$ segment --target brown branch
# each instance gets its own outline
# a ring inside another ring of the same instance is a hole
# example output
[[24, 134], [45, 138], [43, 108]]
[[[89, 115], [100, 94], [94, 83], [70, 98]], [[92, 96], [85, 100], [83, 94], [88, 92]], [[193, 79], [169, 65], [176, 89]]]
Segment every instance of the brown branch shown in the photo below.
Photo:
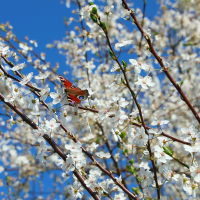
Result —
[[[26, 59], [27, 59], [27, 56], [23, 53], [20, 51], [13, 45], [12, 44], [8, 39], [3, 37], [4, 36], [0, 36], [0, 38], [1, 38], [7, 42], [11, 47], [12, 48], [16, 50], [18, 52]], [[8, 60], [4, 59], [8, 65], [11, 65], [9, 66], [14, 67], [14, 64], [12, 62], [8, 62], [6, 61]], [[54, 81], [51, 81], [49, 77], [46, 78], [53, 84], [56, 85]], [[43, 70], [40, 68], [38, 68], [39, 71], [43, 73]], [[33, 66], [34, 66], [34, 63], [32, 62], [29, 63]], [[56, 74], [53, 69], [49, 68], [49, 69], [55, 73]], [[2, 56], [2, 58], [5, 58], [5, 56]]]
[[[22, 82], [20, 80], [9, 74], [5, 71], [2, 65], [0, 65], [0, 69], [4, 72], [4, 75], [18, 82]], [[26, 83], [28, 84], [24, 84], [27, 86], [35, 91], [41, 92], [40, 91], [40, 89], [36, 88], [31, 85], [29, 84], [31, 83]]]
[[[173, 140], [174, 141], [187, 145], [192, 146], [192, 144], [188, 142], [186, 142], [184, 141], [169, 135], [163, 132], [160, 134], [162, 135]], [[131, 124], [137, 126], [137, 127], [141, 127], [143, 125], [139, 124], [136, 124], [138, 123], [131, 122]], [[149, 129], [147, 130], [152, 129], [150, 127], [146, 126], [146, 129]]]
[[136, 96], [134, 92], [131, 88], [129, 82], [129, 81], [126, 75], [126, 70], [124, 69], [123, 68], [116, 55], [115, 52], [114, 52], [110, 42], [107, 30], [104, 30], [104, 34], [105, 33], [108, 45], [111, 51], [113, 52], [114, 56], [113, 56], [115, 61], [116, 61], [120, 68], [124, 76], [126, 83], [126, 85], [130, 92], [136, 105], [138, 109], [140, 118], [143, 126], [145, 130], [145, 132], [148, 136], [147, 148], [149, 152], [151, 162], [153, 167], [154, 177], [154, 178], [156, 185], [158, 199], [160, 199], [160, 186], [158, 184], [157, 173], [157, 169], [155, 165], [154, 160], [152, 157], [152, 154], [150, 145], [150, 141], [148, 132], [146, 128], [146, 125], [143, 118], [141, 108], [136, 98]]
[[[108, 149], [114, 164], [117, 171], [118, 176], [121, 176], [122, 180], [122, 182], [126, 188], [128, 188], [125, 180], [122, 175], [121, 171], [118, 165], [117, 161], [116, 161], [111, 148], [109, 143], [106, 139], [106, 143], [105, 143]], [[102, 125], [97, 122], [97, 124], [101, 131], [104, 136], [105, 136], [105, 133], [103, 128]], [[131, 196], [129, 196], [129, 199], [131, 199]]]
[[[5, 102], [5, 98], [0, 92], [0, 100], [3, 102], [19, 115], [23, 120], [24, 121], [28, 124], [34, 129], [39, 129], [39, 127], [30, 119], [17, 107], [13, 105], [13, 104], [9, 102]], [[46, 134], [44, 134], [43, 137], [51, 146], [58, 155], [65, 161], [66, 161], [66, 156], [65, 154], [50, 137]], [[83, 178], [77, 170], [73, 171], [74, 174], [78, 179], [82, 185], [90, 194], [94, 199], [100, 200], [99, 196], [91, 188], [87, 187], [85, 183]]]
[[[166, 75], [170, 81], [179, 93], [192, 112], [199, 123], [200, 123], [200, 118], [194, 107], [192, 105], [183, 92], [181, 88], [175, 81], [170, 74], [168, 70], [165, 66], [163, 62], [161, 56], [160, 58], [154, 49], [154, 48], [149, 37], [145, 37], [146, 40], [149, 46], [150, 50], [150, 51], [154, 56], [160, 65], [163, 70], [163, 71]], [[134, 22], [139, 30], [142, 34], [143, 35], [145, 35], [145, 33], [144, 31], [137, 20], [136, 15], [135, 17], [134, 11], [133, 13], [132, 10], [130, 14], [134, 21]], [[122, 0], [123, 3], [126, 10], [130, 11], [130, 8], [128, 6], [126, 2], [126, 0]]]
[[[123, 185], [118, 181], [116, 179], [111, 172], [108, 171], [97, 162], [93, 156], [93, 155], [88, 152], [82, 147], [81, 146], [83, 153], [85, 153], [94, 163], [94, 164], [110, 177], [123, 191], [129, 195], [134, 199], [137, 200], [138, 198], [133, 195], [130, 191], [126, 189], [124, 185]], [[11, 103], [7, 102], [4, 101], [5, 97], [0, 93], [0, 99], [13, 110], [27, 123], [34, 129], [38, 129], [38, 126], [32, 121], [24, 114], [15, 106]], [[66, 156], [49, 136], [45, 134], [44, 136], [43, 136], [46, 141], [50, 144], [55, 151], [61, 158], [65, 158], [66, 160]], [[61, 127], [70, 137], [74, 142], [78, 142], [78, 141], [74, 136], [69, 133], [67, 129], [66, 129], [62, 123], [61, 122]]]

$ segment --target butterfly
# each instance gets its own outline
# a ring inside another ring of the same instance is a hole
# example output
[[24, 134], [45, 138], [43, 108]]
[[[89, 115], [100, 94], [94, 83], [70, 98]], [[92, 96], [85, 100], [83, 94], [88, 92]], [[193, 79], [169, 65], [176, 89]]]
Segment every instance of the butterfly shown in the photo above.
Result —
[[64, 77], [60, 75], [59, 74], [59, 78], [62, 84], [63, 86], [64, 84], [66, 94], [67, 94], [68, 101], [72, 104], [74, 105], [82, 103], [80, 102], [86, 100], [89, 95], [88, 90], [83, 90], [74, 85], [68, 80]]

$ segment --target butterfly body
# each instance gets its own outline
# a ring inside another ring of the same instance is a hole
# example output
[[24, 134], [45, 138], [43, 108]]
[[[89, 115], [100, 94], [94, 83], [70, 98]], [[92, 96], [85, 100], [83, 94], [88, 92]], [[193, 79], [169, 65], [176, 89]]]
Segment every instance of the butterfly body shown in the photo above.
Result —
[[65, 87], [65, 91], [67, 94], [69, 102], [73, 104], [80, 104], [82, 100], [83, 101], [86, 100], [88, 96], [89, 95], [88, 90], [83, 90], [78, 87], [74, 85], [68, 80], [64, 77], [63, 76], [59, 76], [61, 82], [64, 86]]

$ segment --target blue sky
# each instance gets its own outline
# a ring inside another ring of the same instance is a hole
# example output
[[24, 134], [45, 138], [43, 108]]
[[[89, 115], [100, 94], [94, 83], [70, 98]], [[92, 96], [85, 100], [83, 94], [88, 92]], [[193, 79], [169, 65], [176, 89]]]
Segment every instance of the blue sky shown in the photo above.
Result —
[[[41, 51], [46, 53], [46, 61], [50, 62], [52, 67], [58, 62], [60, 63], [60, 67], [59, 71], [62, 75], [62, 71], [66, 71], [65, 57], [59, 54], [57, 50], [53, 49], [47, 49], [45, 44], [51, 43], [55, 40], [62, 40], [63, 37], [65, 37], [65, 33], [66, 31], [64, 23], [64, 17], [68, 18], [72, 16], [71, 12], [72, 8], [66, 8], [65, 4], [61, 4], [59, 0], [33, 0], [35, 1], [27, 0], [5, 0], [1, 2], [1, 14], [0, 23], [6, 23], [8, 20], [13, 27], [13, 32], [21, 42], [25, 41], [24, 37], [28, 35], [29, 39], [36, 40], [39, 46], [33, 50], [40, 55]], [[156, 4], [156, 0], [147, 0], [146, 15], [147, 16], [152, 19], [156, 14], [158, 9], [158, 5]], [[143, 1], [141, 0], [132, 0], [134, 3], [134, 9], [138, 7], [142, 9]], [[52, 182], [50, 182], [46, 177], [45, 185], [51, 186]], [[94, 1], [94, 3], [99, 3], [99, 1]], [[73, 4], [73, 9], [77, 8]], [[1, 176], [4, 174], [0, 174], [0, 178], [4, 178]], [[7, 189], [4, 188], [6, 193]], [[65, 69], [62, 70], [63, 66]]]
[[[46, 53], [46, 61], [50, 62], [51, 66], [55, 66], [56, 62], [60, 62], [60, 68], [64, 66], [66, 71], [65, 56], [60, 55], [57, 50], [53, 49], [47, 49], [45, 44], [51, 43], [55, 40], [61, 40], [65, 35], [64, 17], [68, 18], [75, 15], [71, 15], [72, 8], [74, 9], [78, 8], [73, 4], [71, 8], [67, 8], [64, 4], [59, 3], [62, 1], [54, 0], [36, 0], [32, 1], [18, 0], [7, 0], [2, 3], [1, 16], [0, 23], [6, 23], [8, 20], [13, 27], [13, 31], [16, 35], [19, 40], [23, 42], [26, 35], [29, 39], [36, 40], [38, 44], [38, 47], [34, 49], [37, 53], [44, 52]], [[158, 5], [156, 4], [156, 0], [147, 0], [146, 13], [147, 16], [152, 19], [155, 15], [158, 9]], [[134, 0], [134, 9], [138, 7], [142, 9], [143, 7], [143, 0]], [[100, 1], [94, 0], [94, 2], [98, 3]], [[62, 69], [60, 69], [59, 73], [62, 73]]]

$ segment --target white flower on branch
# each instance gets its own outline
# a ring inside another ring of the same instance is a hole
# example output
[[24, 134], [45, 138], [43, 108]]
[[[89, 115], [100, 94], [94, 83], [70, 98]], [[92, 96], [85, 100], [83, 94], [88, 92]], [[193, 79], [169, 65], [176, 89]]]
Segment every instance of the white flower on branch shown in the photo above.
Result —
[[164, 125], [169, 123], [169, 120], [162, 120], [162, 121], [157, 119], [156, 117], [153, 122], [152, 120], [151, 126], [152, 125], [153, 126], [160, 125], [158, 126]]
[[96, 7], [96, 5], [88, 5], [82, 8], [81, 9], [79, 13], [80, 15], [80, 21], [84, 20], [82, 19], [88, 20], [88, 19], [90, 16], [90, 12], [91, 12], [93, 7]]
[[35, 76], [35, 79], [40, 80], [41, 79], [45, 80], [49, 75], [51, 73], [48, 72], [44, 74], [40, 74], [37, 76]]
[[47, 98], [49, 94], [50, 89], [48, 85], [45, 85], [45, 88], [42, 88], [40, 94], [41, 95], [40, 100], [44, 100], [44, 102]]
[[66, 149], [71, 151], [72, 152], [82, 152], [81, 146], [82, 148], [82, 146], [80, 142], [76, 142], [76, 143], [72, 141], [70, 143], [65, 145], [65, 147]]
[[119, 51], [121, 47], [131, 44], [133, 44], [133, 40], [128, 40], [124, 41], [120, 41], [120, 42], [115, 44], [115, 49]]
[[144, 127], [140, 127], [142, 128], [136, 128], [135, 135], [135, 137], [133, 139], [132, 144], [134, 144], [140, 147], [141, 147], [147, 144], [148, 138], [147, 133], [146, 135]]
[[4, 55], [3, 56], [7, 55], [9, 58], [11, 55], [11, 53], [9, 49], [9, 46], [3, 47], [1, 44], [0, 46], [0, 55]]
[[152, 87], [156, 84], [153, 82], [152, 83], [152, 78], [149, 76], [141, 77], [143, 76], [138, 76], [138, 81], [134, 84], [138, 85], [141, 85], [142, 88], [146, 90], [147, 89], [149, 88], [147, 87]]
[[30, 94], [30, 97], [26, 97], [26, 99], [28, 103], [28, 107], [29, 109], [33, 109], [33, 111], [39, 111], [39, 107], [38, 106], [40, 105], [39, 100], [38, 98], [34, 98], [34, 95], [32, 94]]
[[46, 163], [45, 154], [48, 148], [48, 145], [47, 147], [44, 141], [41, 141], [40, 146], [38, 148], [38, 153], [36, 157], [36, 158], [40, 160], [41, 163]]
[[53, 118], [49, 121], [46, 121], [46, 124], [47, 128], [51, 129], [52, 130], [53, 130], [60, 126], [60, 123], [57, 123], [55, 118]]
[[140, 73], [142, 69], [148, 71], [149, 67], [148, 65], [138, 61], [134, 59], [129, 59], [129, 61], [134, 67], [134, 69], [135, 73], [139, 74]]
[[98, 152], [96, 152], [96, 154], [98, 157], [106, 159], [111, 157], [110, 153], [106, 153], [102, 151]]
[[53, 102], [51, 103], [55, 104], [62, 103], [60, 104], [64, 103], [62, 104], [68, 104], [68, 101], [66, 93], [64, 93], [62, 88], [58, 88], [57, 93], [53, 92], [50, 93], [51, 98], [53, 98]]
[[22, 63], [17, 65], [16, 65], [12, 68], [10, 68], [14, 71], [21, 70], [24, 68], [25, 64], [26, 63]]
[[26, 84], [31, 80], [33, 76], [33, 72], [30, 73], [26, 76], [23, 77], [22, 81], [18, 82], [22, 85], [25, 85]]

